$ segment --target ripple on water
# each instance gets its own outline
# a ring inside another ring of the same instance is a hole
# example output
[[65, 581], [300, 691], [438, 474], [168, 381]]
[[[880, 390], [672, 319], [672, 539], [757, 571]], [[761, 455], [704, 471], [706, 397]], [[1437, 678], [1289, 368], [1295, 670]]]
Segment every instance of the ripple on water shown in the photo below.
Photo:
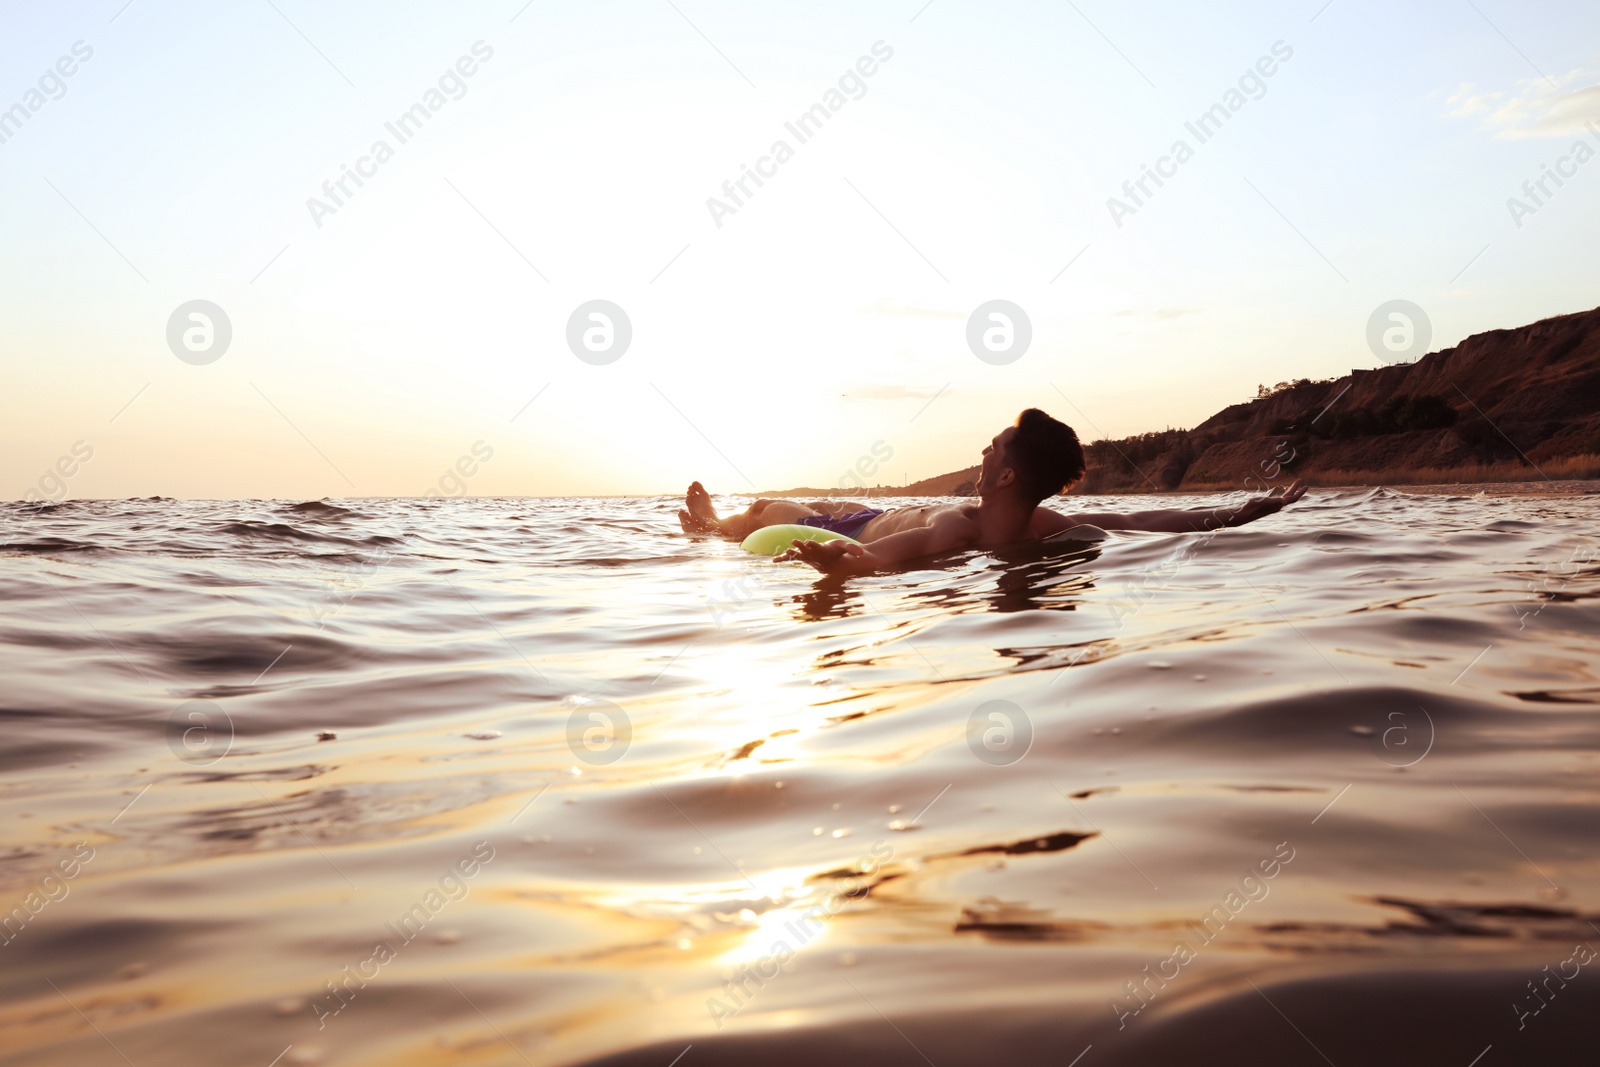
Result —
[[[120, 1062], [95, 1026], [135, 1063], [234, 1062], [423, 1063], [520, 1056], [557, 1063], [704, 1063], [862, 1058], [968, 1063], [1097, 1063], [1300, 1061], [1309, 1038], [1336, 1063], [1468, 1063], [1491, 1043], [1501, 1062], [1573, 1062], [1600, 990], [1576, 978], [1519, 1030], [1528, 985], [1600, 927], [1594, 798], [1600, 789], [1600, 569], [1582, 561], [1600, 506], [1593, 497], [1489, 498], [1373, 491], [1317, 492], [1280, 516], [1213, 536], [1116, 533], [1101, 541], [982, 553], [843, 583], [676, 532], [676, 500], [99, 501], [0, 505], [1, 814], [8, 935], [0, 1008], [9, 1064]], [[190, 700], [215, 708], [202, 723], [177, 713]], [[1149, 504], [1108, 498], [1095, 511]]]

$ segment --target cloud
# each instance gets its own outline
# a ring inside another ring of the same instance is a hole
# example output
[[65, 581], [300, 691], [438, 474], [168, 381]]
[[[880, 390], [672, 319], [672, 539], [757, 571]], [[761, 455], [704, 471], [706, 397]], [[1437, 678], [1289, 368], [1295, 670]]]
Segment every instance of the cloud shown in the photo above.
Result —
[[939, 389], [929, 386], [869, 385], [850, 390], [842, 395], [844, 399], [851, 401], [872, 400], [925, 399], [937, 395]]
[[881, 298], [863, 310], [864, 313], [888, 316], [945, 318], [966, 319], [969, 313], [926, 307], [917, 303], [896, 302], [886, 298]]
[[1174, 307], [1172, 308], [1159, 308], [1148, 311], [1141, 311], [1134, 309], [1124, 309], [1113, 313], [1115, 317], [1136, 317], [1164, 321], [1176, 319], [1191, 315], [1199, 314], [1199, 309]]
[[1511, 91], [1475, 91], [1471, 84], [1464, 84], [1446, 100], [1449, 116], [1461, 118], [1478, 118], [1500, 138], [1513, 139], [1575, 136], [1587, 133], [1585, 123], [1600, 122], [1600, 75], [1579, 69], [1555, 81], [1539, 78], [1523, 80]]

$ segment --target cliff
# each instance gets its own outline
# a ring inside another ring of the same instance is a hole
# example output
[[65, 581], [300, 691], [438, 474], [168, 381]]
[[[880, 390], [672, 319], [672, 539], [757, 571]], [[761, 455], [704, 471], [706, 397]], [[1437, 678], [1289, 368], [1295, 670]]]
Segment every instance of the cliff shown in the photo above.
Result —
[[[1249, 401], [1227, 407], [1190, 430], [1168, 430], [1087, 444], [1089, 472], [1073, 493], [1109, 493], [1253, 488], [1298, 477], [1323, 485], [1590, 477], [1600, 475], [1600, 308], [1471, 336], [1454, 347], [1431, 353], [1412, 363], [1352, 372], [1335, 380], [1282, 382]], [[854, 497], [970, 495], [978, 466], [906, 484], [855, 492]], [[837, 491], [802, 489], [762, 495], [839, 496]]]
[[1282, 383], [1248, 402], [1230, 406], [1194, 428], [1093, 443], [1085, 492], [1175, 490], [1244, 486], [1246, 477], [1281, 477], [1276, 468], [1321, 484], [1412, 480], [1408, 475], [1440, 475], [1499, 467], [1500, 473], [1535, 478], [1583, 472], [1600, 465], [1600, 309], [1472, 336], [1455, 347], [1428, 354], [1415, 363], [1353, 371], [1348, 376], [1327, 381]]

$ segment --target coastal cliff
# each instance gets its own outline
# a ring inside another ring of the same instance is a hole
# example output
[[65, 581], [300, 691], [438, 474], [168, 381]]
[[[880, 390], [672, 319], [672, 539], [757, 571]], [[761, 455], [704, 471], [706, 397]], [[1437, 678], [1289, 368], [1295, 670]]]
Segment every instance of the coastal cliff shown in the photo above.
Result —
[[[1600, 308], [1476, 335], [1408, 364], [1355, 370], [1343, 377], [1319, 381], [1302, 380], [1261, 387], [1254, 399], [1225, 408], [1192, 429], [1167, 430], [1086, 444], [1089, 472], [1074, 494], [1255, 488], [1297, 477], [1317, 485], [1416, 484], [1427, 482], [1516, 481], [1600, 476]], [[877, 488], [857, 495], [971, 495], [977, 465], [901, 486]], [[787, 493], [827, 495], [824, 490], [806, 489]]]

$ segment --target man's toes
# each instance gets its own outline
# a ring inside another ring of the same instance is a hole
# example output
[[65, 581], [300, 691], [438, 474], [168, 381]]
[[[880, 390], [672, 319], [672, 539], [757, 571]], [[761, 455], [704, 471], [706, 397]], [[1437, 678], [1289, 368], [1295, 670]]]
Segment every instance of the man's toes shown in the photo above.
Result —
[[701, 483], [697, 481], [691, 484], [686, 495], [686, 504], [691, 515], [703, 523], [708, 524], [715, 522], [717, 518], [710, 496]]

